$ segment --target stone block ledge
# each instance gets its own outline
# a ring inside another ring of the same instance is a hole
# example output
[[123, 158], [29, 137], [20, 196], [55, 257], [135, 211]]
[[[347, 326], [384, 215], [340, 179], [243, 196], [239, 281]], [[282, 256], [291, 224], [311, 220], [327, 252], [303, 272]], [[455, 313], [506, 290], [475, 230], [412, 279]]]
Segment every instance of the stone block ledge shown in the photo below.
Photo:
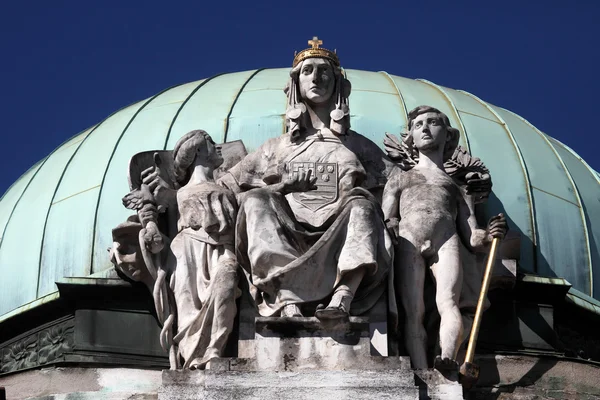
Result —
[[[406, 357], [392, 357], [371, 356], [367, 357], [356, 358], [354, 363], [346, 363], [343, 368], [338, 365], [330, 365], [329, 368], [322, 368], [319, 370], [361, 371], [365, 369], [374, 371], [391, 370], [410, 370], [410, 360]], [[266, 371], [255, 359], [237, 358], [219, 358], [211, 360], [207, 368], [212, 371], [238, 371], [243, 372]], [[288, 355], [280, 369], [265, 372], [291, 372], [315, 370], [314, 366], [307, 364], [298, 364]]]
[[409, 399], [452, 400], [463, 399], [462, 387], [456, 382], [442, 377], [437, 371], [431, 370], [415, 371], [400, 362], [402, 367], [376, 370], [369, 369], [336, 371], [326, 370], [282, 371], [248, 371], [227, 369], [241, 365], [232, 363], [236, 359], [218, 359], [210, 365], [211, 369], [202, 371], [179, 370], [175, 371], [162, 371], [162, 384], [158, 393], [159, 400], [233, 399], [237, 398], [269, 400], [290, 399], [324, 399], [331, 400], [355, 398], [366, 399]]

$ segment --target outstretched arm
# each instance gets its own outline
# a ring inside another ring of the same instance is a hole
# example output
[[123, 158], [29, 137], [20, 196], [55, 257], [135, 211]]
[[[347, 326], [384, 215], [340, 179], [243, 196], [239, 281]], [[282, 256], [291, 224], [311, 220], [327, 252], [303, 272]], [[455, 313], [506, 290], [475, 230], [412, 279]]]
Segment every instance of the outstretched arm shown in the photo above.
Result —
[[282, 182], [271, 184], [263, 188], [274, 193], [278, 192], [284, 195], [291, 193], [298, 192], [306, 192], [317, 188], [316, 184], [317, 178], [312, 176], [312, 171], [308, 170], [307, 172], [301, 172], [297, 177], [293, 178], [289, 178]]
[[169, 186], [160, 176], [160, 171], [158, 166], [152, 166], [141, 172], [141, 177], [143, 185], [147, 185], [151, 192], [160, 211], [177, 205], [176, 195], [177, 191]]

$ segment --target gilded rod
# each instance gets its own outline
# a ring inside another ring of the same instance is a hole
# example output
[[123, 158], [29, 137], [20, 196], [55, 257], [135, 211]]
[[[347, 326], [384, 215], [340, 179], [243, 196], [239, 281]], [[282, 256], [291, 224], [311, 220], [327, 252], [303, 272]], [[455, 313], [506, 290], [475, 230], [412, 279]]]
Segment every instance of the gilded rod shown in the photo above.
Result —
[[465, 359], [465, 363], [472, 363], [473, 361], [475, 349], [482, 317], [484, 303], [488, 291], [498, 246], [500, 239], [498, 238], [493, 238], [487, 262], [480, 293], [474, 318]]

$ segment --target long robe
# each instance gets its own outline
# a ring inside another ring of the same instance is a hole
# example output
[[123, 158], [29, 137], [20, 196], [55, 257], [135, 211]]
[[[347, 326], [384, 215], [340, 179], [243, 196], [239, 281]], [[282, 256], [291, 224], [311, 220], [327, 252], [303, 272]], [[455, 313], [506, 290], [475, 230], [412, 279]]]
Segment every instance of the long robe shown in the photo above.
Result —
[[177, 334], [173, 338], [179, 349], [179, 354], [184, 361], [183, 368], [201, 367], [213, 357], [221, 355], [233, 326], [236, 310], [235, 298], [239, 297], [237, 265], [234, 252], [233, 228], [235, 221], [235, 200], [232, 193], [211, 182], [186, 186], [178, 191], [177, 197], [180, 216], [178, 223], [179, 232], [171, 243], [171, 254], [167, 264], [172, 271], [170, 285], [175, 297], [177, 310]]
[[[331, 134], [309, 136], [299, 143], [290, 142], [288, 134], [269, 140], [234, 167], [219, 182], [237, 192], [245, 192], [237, 197], [240, 204], [236, 228], [236, 246], [238, 261], [246, 273], [260, 314], [264, 316], [276, 315], [285, 305], [310, 303], [325, 300], [330, 296], [344, 274], [365, 267], [366, 273], [351, 305], [351, 313], [356, 315], [364, 313], [374, 305], [388, 286], [388, 276], [392, 268], [393, 249], [391, 240], [385, 228], [380, 207], [370, 190], [381, 188], [392, 165], [371, 141], [349, 130], [348, 134], [337, 137]], [[269, 190], [265, 186], [284, 180], [298, 169], [309, 165], [320, 180], [317, 191], [284, 195]]]

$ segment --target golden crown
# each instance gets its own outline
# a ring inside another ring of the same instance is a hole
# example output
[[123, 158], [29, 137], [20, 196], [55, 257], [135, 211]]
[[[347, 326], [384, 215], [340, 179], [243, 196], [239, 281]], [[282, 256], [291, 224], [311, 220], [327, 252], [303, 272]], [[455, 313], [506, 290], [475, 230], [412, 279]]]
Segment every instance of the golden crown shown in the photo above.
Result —
[[340, 63], [336, 53], [326, 49], [320, 47], [323, 43], [323, 41], [318, 39], [315, 35], [315, 37], [307, 43], [313, 47], [301, 51], [295, 54], [292, 67], [296, 67], [299, 63], [306, 59], [311, 58], [323, 58], [331, 61], [334, 65], [339, 67]]

